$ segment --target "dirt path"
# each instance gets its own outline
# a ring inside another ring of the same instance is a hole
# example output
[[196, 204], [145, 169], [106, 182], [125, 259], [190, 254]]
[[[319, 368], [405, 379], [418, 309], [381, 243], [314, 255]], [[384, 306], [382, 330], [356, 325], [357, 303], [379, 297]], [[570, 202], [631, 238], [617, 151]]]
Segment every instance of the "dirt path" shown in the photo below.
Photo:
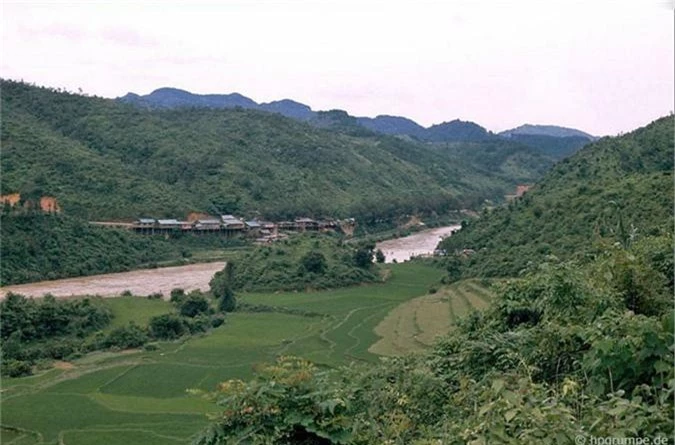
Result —
[[387, 240], [376, 244], [376, 249], [380, 249], [385, 255], [385, 263], [391, 263], [394, 259], [398, 262], [407, 261], [413, 256], [432, 254], [441, 240], [446, 237], [451, 235], [452, 231], [460, 229], [461, 225], [452, 225], [454, 226], [441, 227], [422, 231], [409, 236], [395, 239]]
[[146, 295], [160, 291], [167, 298], [173, 288], [181, 288], [187, 291], [197, 289], [208, 290], [210, 281], [214, 274], [224, 268], [226, 262], [214, 262], [173, 267], [140, 270], [129, 272], [97, 275], [75, 278], [0, 287], [0, 299], [5, 297], [8, 292], [20, 293], [26, 296], [40, 297], [47, 293], [60, 297], [79, 295], [99, 295], [107, 297], [119, 296], [124, 290], [129, 290], [135, 295]]

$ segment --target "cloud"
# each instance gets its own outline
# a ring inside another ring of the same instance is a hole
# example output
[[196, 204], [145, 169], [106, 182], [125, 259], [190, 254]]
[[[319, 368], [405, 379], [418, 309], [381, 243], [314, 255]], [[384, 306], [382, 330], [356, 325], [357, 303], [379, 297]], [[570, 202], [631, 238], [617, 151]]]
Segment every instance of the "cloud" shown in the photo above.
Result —
[[155, 39], [140, 33], [132, 28], [117, 26], [110, 26], [105, 28], [100, 32], [100, 36], [104, 41], [120, 45], [135, 47], [142, 47], [146, 48], [159, 46], [159, 42]]
[[27, 26], [19, 25], [17, 31], [24, 39], [45, 38], [59, 38], [72, 41], [81, 41], [90, 37], [90, 32], [84, 28], [64, 23], [51, 23], [43, 26]]

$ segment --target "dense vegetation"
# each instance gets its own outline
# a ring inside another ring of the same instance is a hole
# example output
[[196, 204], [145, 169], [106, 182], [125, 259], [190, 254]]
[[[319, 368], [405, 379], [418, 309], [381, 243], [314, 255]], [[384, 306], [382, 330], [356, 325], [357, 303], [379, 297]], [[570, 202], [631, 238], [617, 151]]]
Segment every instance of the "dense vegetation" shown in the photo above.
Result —
[[310, 234], [312, 235], [297, 235], [269, 246], [261, 246], [242, 256], [234, 263], [228, 263], [226, 270], [215, 275], [212, 287], [224, 287], [219, 282], [225, 280], [233, 289], [249, 291], [322, 289], [334, 288], [376, 281], [378, 276], [373, 263], [374, 256], [373, 245], [352, 246], [343, 243], [342, 237], [335, 235]]
[[[231, 305], [223, 309], [220, 299], [213, 301], [209, 296], [195, 290], [186, 295], [180, 288], [172, 292], [171, 300], [174, 306], [174, 311], [151, 317], [147, 324], [142, 326], [132, 322], [106, 330], [113, 319], [112, 313], [100, 302], [100, 298], [87, 298], [75, 300], [57, 299], [50, 294], [40, 299], [30, 299], [18, 294], [10, 293], [0, 303], [0, 331], [2, 359], [0, 371], [3, 376], [15, 377], [31, 374], [35, 366], [47, 366], [50, 360], [74, 359], [85, 353], [112, 348], [117, 350], [142, 347], [152, 340], [174, 340], [183, 336], [205, 332], [224, 323], [224, 314], [235, 309], [236, 303], [231, 295]], [[149, 295], [150, 299], [161, 298], [161, 295]]]
[[657, 235], [672, 236], [673, 182], [673, 116], [668, 116], [624, 136], [602, 139], [587, 146], [573, 156], [562, 161], [533, 189], [507, 206], [484, 212], [480, 219], [466, 222], [462, 230], [442, 243], [442, 247], [451, 253], [468, 248], [476, 252], [463, 262], [468, 274], [495, 276], [515, 276], [530, 263], [539, 264], [548, 254], [564, 258], [581, 257], [594, 251], [599, 241], [607, 237], [615, 237], [624, 243], [636, 236], [645, 235]]
[[[362, 126], [357, 132], [348, 123], [337, 131], [325, 130], [275, 114], [238, 108], [222, 110], [206, 109], [145, 110], [119, 102], [49, 90], [6, 80], [2, 81], [2, 193], [20, 192], [24, 197], [55, 196], [66, 213], [93, 220], [164, 216], [181, 218], [191, 211], [239, 214], [277, 219], [301, 216], [347, 216], [367, 220], [408, 214], [437, 212], [479, 206], [485, 198], [496, 199], [512, 191], [516, 183], [534, 181], [554, 160], [537, 153], [535, 149], [506, 141], [493, 142], [488, 149], [509, 151], [503, 162], [478, 171], [474, 162], [465, 162], [462, 155], [434, 149], [425, 144], [370, 132]], [[340, 113], [326, 112], [325, 120], [341, 122]], [[483, 151], [479, 143], [472, 146], [471, 153]]]
[[543, 263], [518, 280], [507, 281], [497, 289], [497, 295], [487, 312], [471, 314], [452, 335], [440, 341], [430, 353], [390, 360], [366, 369], [322, 370], [306, 360], [282, 356], [277, 362], [261, 368], [253, 381], [232, 380], [222, 383], [213, 397], [224, 409], [194, 443], [198, 444], [248, 443], [365, 444], [379, 443], [412, 444], [565, 443], [573, 443], [576, 437], [673, 437], [675, 378], [673, 366], [672, 256], [668, 258], [667, 274], [661, 273], [661, 259], [654, 259], [649, 248], [659, 241], [647, 238], [629, 247], [614, 245], [589, 264]]
[[154, 237], [138, 235], [126, 230], [93, 226], [86, 222], [70, 216], [29, 211], [11, 211], [0, 214], [0, 236], [2, 240], [2, 267], [0, 271], [0, 284], [6, 285], [78, 276], [125, 271], [140, 267], [153, 267], [164, 261], [187, 262], [194, 251], [206, 248], [213, 249], [241, 245], [242, 240], [211, 237], [184, 236], [167, 240], [159, 236]]

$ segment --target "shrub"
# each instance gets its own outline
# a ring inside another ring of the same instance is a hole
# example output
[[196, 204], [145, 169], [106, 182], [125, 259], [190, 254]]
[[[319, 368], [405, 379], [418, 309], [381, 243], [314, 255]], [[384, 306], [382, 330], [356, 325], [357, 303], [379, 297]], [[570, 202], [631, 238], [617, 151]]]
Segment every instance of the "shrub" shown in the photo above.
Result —
[[210, 309], [208, 300], [200, 292], [196, 291], [192, 292], [179, 303], [178, 304], [178, 310], [181, 315], [187, 317], [192, 317], [209, 312]]
[[185, 334], [187, 330], [184, 320], [176, 314], [161, 314], [163, 315], [156, 316], [150, 319], [149, 326], [150, 335], [154, 338], [169, 340], [178, 338]]
[[104, 344], [108, 347], [118, 347], [122, 349], [135, 348], [140, 347], [148, 341], [148, 335], [144, 329], [132, 322], [127, 325], [128, 326], [119, 327], [110, 332], [105, 340]]
[[10, 359], [12, 360], [3, 360], [2, 365], [2, 375], [8, 377], [16, 377], [27, 376], [32, 374], [32, 367], [30, 363], [23, 361], [16, 360]]

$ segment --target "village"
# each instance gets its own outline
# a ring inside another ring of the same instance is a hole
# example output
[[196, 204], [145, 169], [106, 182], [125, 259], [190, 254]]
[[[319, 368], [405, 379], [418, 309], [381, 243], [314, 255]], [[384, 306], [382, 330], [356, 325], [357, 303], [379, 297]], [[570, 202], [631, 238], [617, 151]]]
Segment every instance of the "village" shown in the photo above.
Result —
[[231, 215], [221, 215], [217, 217], [203, 214], [190, 214], [186, 220], [170, 219], [159, 219], [147, 217], [139, 218], [132, 223], [122, 222], [90, 222], [94, 225], [125, 228], [144, 235], [162, 235], [169, 236], [173, 234], [186, 233], [201, 235], [219, 235], [228, 237], [242, 235], [252, 238], [258, 243], [268, 243], [289, 237], [286, 232], [299, 232], [314, 231], [321, 232], [341, 230], [351, 233], [356, 221], [352, 218], [341, 220], [317, 220], [305, 217], [299, 218], [292, 221], [269, 222], [256, 219], [249, 220]]

